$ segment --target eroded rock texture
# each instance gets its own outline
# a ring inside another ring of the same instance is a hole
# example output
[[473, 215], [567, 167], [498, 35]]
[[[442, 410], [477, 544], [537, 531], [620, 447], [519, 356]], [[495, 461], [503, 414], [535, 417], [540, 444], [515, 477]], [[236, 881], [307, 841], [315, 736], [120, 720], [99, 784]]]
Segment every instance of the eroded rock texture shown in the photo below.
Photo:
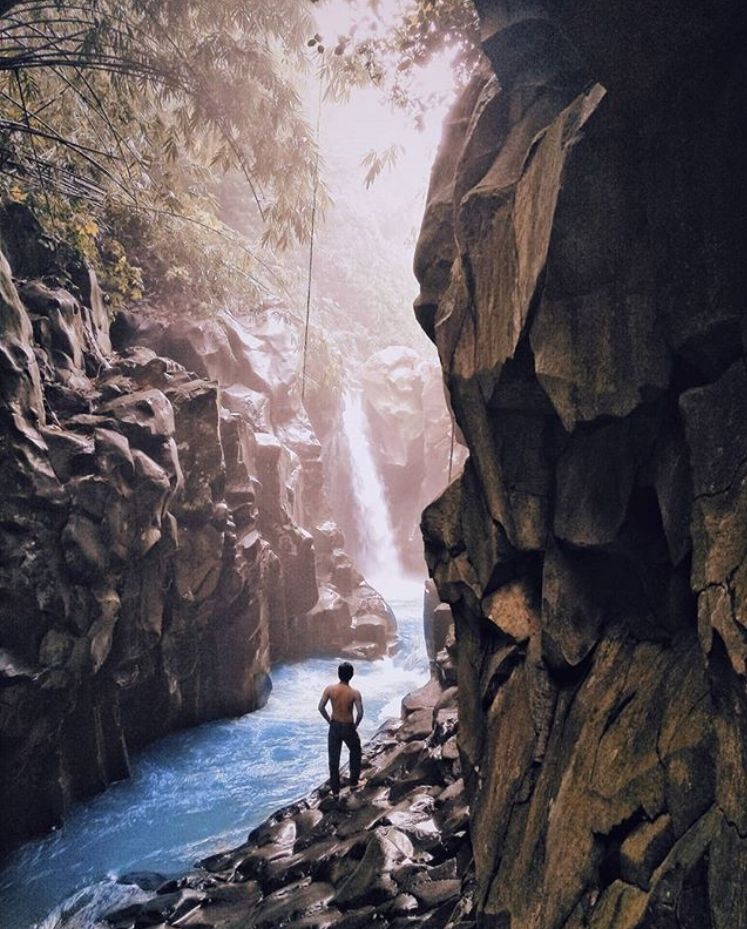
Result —
[[[291, 391], [290, 359], [261, 340], [236, 323], [224, 331], [252, 345], [254, 367], [265, 381], [219, 388], [208, 350], [219, 324], [206, 323], [189, 337], [204, 340], [196, 373], [138, 343], [112, 353], [107, 315], [94, 276], [44, 235], [29, 214], [12, 209], [2, 212], [2, 245], [14, 263], [18, 281], [0, 252], [0, 712], [0, 852], [29, 835], [58, 823], [73, 801], [128, 775], [128, 752], [170, 730], [220, 716], [250, 712], [267, 700], [270, 661], [318, 653], [370, 656], [385, 653], [394, 623], [382, 599], [364, 583], [342, 550], [342, 534], [322, 513], [319, 447], [299, 410], [284, 416], [283, 397]], [[78, 297], [54, 283], [65, 279]]]
[[745, 183], [745, 7], [731, 2], [712, 7], [671, 0], [655, 5], [618, 4], [593, 11], [582, 2], [478, 2], [486, 60], [450, 116], [434, 171], [415, 265], [422, 288], [415, 312], [438, 348], [451, 401], [471, 454], [463, 474], [423, 515], [429, 569], [456, 618], [460, 696], [460, 747], [471, 804], [478, 924], [493, 929], [720, 929], [747, 925], [747, 701], [745, 697], [747, 642], [747, 382], [745, 372]]
[[180, 320], [167, 323], [121, 317], [114, 328], [116, 344], [148, 346], [220, 386], [224, 446], [228, 472], [239, 489], [245, 484], [247, 461], [257, 504], [256, 528], [277, 556], [282, 577], [290, 579], [270, 627], [273, 662], [321, 652], [368, 659], [385, 653], [396, 626], [393, 615], [379, 594], [367, 585], [344, 550], [345, 540], [326, 497], [322, 448], [302, 403], [298, 369], [299, 349], [297, 335], [280, 311], [269, 309], [242, 322], [225, 312], [210, 320]]

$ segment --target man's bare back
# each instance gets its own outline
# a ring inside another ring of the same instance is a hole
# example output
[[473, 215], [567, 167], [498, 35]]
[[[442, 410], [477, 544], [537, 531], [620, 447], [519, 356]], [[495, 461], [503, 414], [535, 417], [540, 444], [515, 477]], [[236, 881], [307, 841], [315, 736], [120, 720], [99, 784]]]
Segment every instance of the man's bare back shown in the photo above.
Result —
[[[319, 710], [328, 722], [352, 723], [357, 726], [363, 715], [361, 693], [346, 683], [342, 682], [336, 684], [327, 686], [324, 690], [319, 705]], [[329, 701], [332, 705], [331, 721], [326, 710], [326, 705]], [[357, 712], [355, 720], [353, 713], [354, 706]]]
[[[335, 797], [339, 796], [340, 784], [339, 766], [341, 748], [344, 743], [347, 747], [350, 755], [350, 784], [352, 788], [358, 786], [362, 759], [360, 738], [357, 729], [363, 717], [363, 704], [360, 692], [350, 686], [350, 681], [355, 671], [349, 662], [342, 662], [338, 668], [339, 683], [325, 687], [318, 705], [319, 711], [328, 724], [328, 749], [331, 793]], [[332, 704], [332, 716], [330, 717], [327, 707], [328, 702]]]

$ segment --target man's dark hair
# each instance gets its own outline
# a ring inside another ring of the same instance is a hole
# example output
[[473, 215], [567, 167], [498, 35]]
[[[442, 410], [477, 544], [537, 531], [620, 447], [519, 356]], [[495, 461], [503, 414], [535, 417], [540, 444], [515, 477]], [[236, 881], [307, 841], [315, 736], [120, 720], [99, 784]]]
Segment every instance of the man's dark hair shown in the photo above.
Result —
[[348, 662], [343, 662], [338, 667], [338, 676], [341, 681], [348, 683], [351, 679], [354, 673], [353, 666]]

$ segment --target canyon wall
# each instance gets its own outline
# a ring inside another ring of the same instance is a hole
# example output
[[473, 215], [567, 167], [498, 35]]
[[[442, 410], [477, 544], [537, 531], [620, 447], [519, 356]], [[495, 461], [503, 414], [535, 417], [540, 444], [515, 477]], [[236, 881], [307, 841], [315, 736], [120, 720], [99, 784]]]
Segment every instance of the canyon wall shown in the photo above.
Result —
[[114, 329], [121, 351], [113, 352], [106, 309], [95, 278], [79, 255], [47, 237], [25, 208], [9, 205], [0, 214], [0, 467], [0, 792], [0, 851], [59, 822], [72, 802], [128, 775], [130, 751], [175, 728], [256, 709], [268, 699], [270, 662], [312, 654], [372, 656], [385, 652], [395, 626], [388, 608], [356, 571], [342, 549], [343, 539], [324, 502], [319, 447], [296, 397], [294, 362], [273, 317], [257, 320], [255, 334], [230, 317], [158, 328], [160, 355], [133, 336], [139, 327], [124, 317]]
[[314, 653], [340, 654], [350, 658], [373, 658], [384, 653], [395, 629], [395, 618], [381, 596], [367, 584], [345, 551], [346, 539], [337, 523], [325, 489], [327, 485], [321, 443], [312, 426], [302, 400], [298, 366], [300, 355], [297, 331], [278, 307], [255, 311], [242, 320], [223, 312], [208, 320], [162, 320], [119, 314], [112, 331], [117, 347], [144, 346], [178, 362], [197, 375], [219, 385], [224, 420], [241, 424], [254, 436], [248, 458], [245, 447], [235, 439], [225, 448], [228, 463], [237, 463], [240, 476], [248, 463], [257, 496], [257, 530], [279, 558], [281, 575], [290, 580], [285, 600], [270, 624], [272, 661], [304, 657]]
[[447, 388], [470, 454], [463, 473], [422, 515], [427, 560], [441, 596], [453, 609], [458, 645], [460, 748], [470, 802], [478, 926], [494, 929], [727, 929], [747, 925], [747, 667], [747, 378], [745, 368], [745, 277], [747, 133], [744, 120], [747, 10], [735, 1], [712, 5], [677, 2], [612, 4], [595, 11], [575, 0], [478, 1], [484, 60], [450, 116], [433, 172], [415, 264], [421, 287], [415, 313], [439, 351]]

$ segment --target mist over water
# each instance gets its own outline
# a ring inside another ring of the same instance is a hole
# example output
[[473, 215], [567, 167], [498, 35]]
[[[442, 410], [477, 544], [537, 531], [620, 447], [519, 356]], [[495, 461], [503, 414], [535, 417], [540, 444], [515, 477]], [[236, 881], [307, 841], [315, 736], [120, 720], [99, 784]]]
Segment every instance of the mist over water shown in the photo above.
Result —
[[[242, 843], [249, 831], [279, 807], [300, 797], [327, 779], [326, 726], [316, 708], [323, 687], [336, 679], [337, 660], [315, 658], [273, 669], [273, 693], [264, 709], [237, 719], [221, 720], [168, 736], [134, 757], [132, 777], [75, 808], [59, 831], [25, 845], [13, 855], [0, 876], [0, 929], [25, 929], [36, 924], [48, 929], [89, 929], [103, 925], [96, 915], [136, 900], [141, 895], [134, 886], [117, 884], [115, 878], [134, 870], [158, 871], [166, 876], [186, 869], [208, 854]], [[428, 665], [422, 632], [422, 581], [408, 581], [392, 576], [381, 585], [398, 618], [400, 647], [396, 655], [372, 662], [356, 662], [354, 682], [363, 694], [365, 714], [360, 733], [365, 742], [388, 717], [398, 716], [402, 697], [428, 680]]]

